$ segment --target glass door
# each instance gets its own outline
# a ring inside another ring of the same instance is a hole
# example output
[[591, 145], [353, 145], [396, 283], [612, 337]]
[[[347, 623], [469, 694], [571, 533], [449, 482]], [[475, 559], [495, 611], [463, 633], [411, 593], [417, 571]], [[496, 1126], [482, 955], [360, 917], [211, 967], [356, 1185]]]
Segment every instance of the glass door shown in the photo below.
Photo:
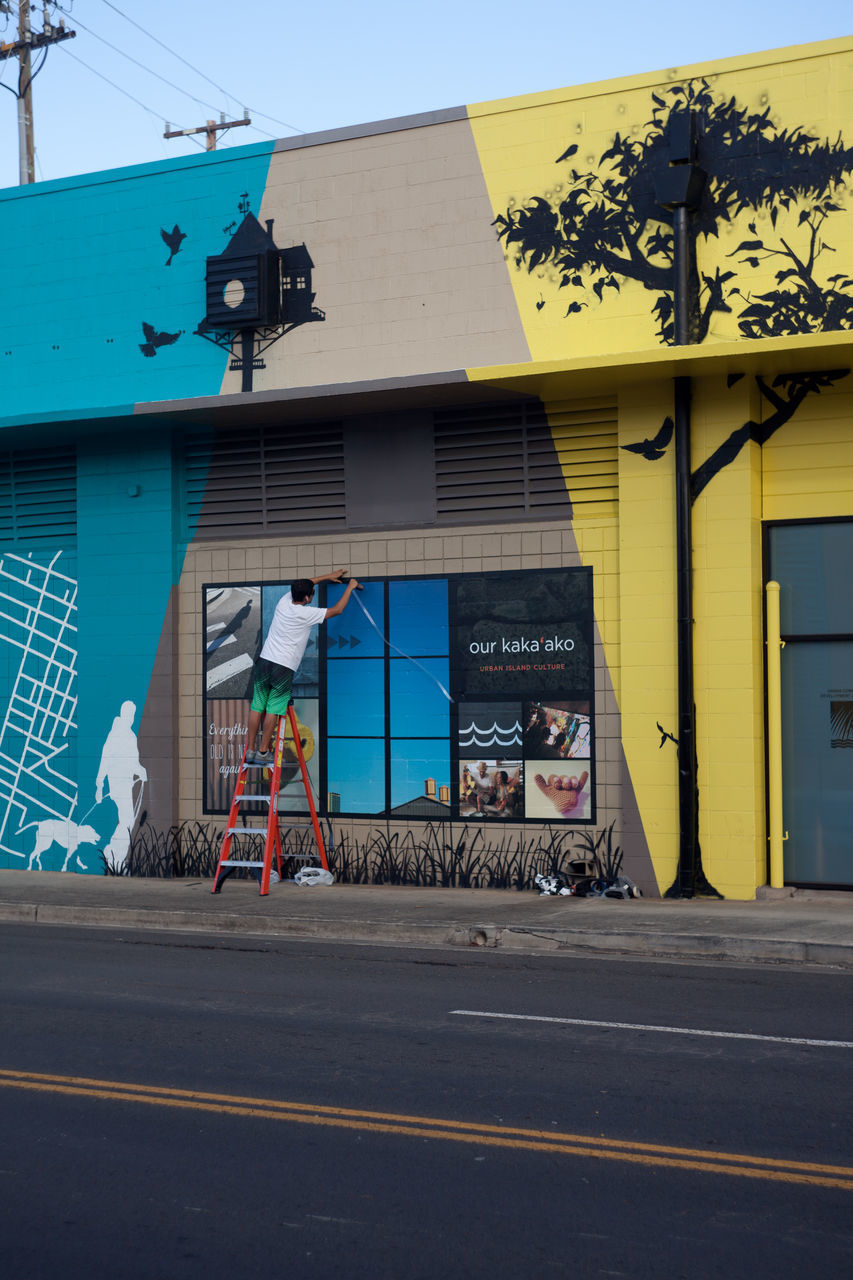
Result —
[[849, 586], [853, 552], [853, 521], [825, 521], [773, 525], [768, 528], [768, 576], [780, 583], [781, 634], [785, 644], [782, 653], [783, 820], [788, 837], [784, 847], [785, 883], [853, 886], [853, 593]]

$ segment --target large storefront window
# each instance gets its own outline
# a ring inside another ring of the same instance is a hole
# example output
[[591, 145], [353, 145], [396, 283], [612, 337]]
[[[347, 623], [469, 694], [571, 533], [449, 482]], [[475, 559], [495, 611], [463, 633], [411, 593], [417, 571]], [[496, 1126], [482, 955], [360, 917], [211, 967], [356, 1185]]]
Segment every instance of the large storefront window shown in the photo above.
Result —
[[782, 640], [783, 818], [786, 832], [784, 872], [786, 882], [798, 884], [853, 885], [853, 844], [850, 827], [853, 810], [853, 594], [846, 587], [853, 558], [853, 521], [774, 525], [768, 529], [769, 577], [779, 582]]
[[[407, 819], [590, 823], [595, 821], [594, 682], [592, 570], [555, 569], [428, 578], [368, 580], [342, 613], [319, 628], [305, 655], [294, 690], [294, 705], [319, 812], [327, 814]], [[205, 812], [227, 812], [245, 740], [252, 661], [285, 587], [281, 584], [210, 585], [205, 588]], [[285, 765], [279, 808], [284, 813], [306, 811], [304, 792], [294, 759]], [[334, 604], [344, 590], [337, 585], [322, 588], [321, 603]]]

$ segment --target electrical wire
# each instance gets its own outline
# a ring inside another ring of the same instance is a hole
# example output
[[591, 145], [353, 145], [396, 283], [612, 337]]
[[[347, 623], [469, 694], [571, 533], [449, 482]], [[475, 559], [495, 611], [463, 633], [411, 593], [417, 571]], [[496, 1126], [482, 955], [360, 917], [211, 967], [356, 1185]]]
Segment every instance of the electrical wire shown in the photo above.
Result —
[[59, 45], [65, 55], [71, 58], [97, 76], [157, 119], [162, 121], [162, 113], [154, 110], [129, 93], [127, 91], [104, 75], [90, 66], [76, 55], [70, 52], [64, 45]]
[[[219, 111], [218, 107], [211, 103], [197, 97], [152, 69], [132, 56], [128, 54], [77, 19], [75, 19], [75, 26], [79, 27], [100, 42], [144, 71], [160, 80], [169, 87], [198, 104], [213, 111]], [[256, 127], [257, 131], [268, 137], [273, 136]]]
[[[176, 58], [196, 74], [205, 80], [226, 97], [235, 102], [241, 101], [201, 71], [181, 55], [150, 32], [108, 0], [101, 0], [105, 5], [127, 21], [159, 46]], [[306, 131], [289, 123], [280, 120], [254, 108], [247, 108], [243, 102], [244, 108], [261, 117], [303, 135]]]

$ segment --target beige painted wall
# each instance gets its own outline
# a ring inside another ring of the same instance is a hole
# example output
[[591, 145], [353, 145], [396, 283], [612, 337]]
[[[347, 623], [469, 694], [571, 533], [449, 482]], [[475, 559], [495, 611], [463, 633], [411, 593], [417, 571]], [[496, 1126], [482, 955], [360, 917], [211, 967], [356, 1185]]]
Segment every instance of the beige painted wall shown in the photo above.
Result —
[[[273, 235], [279, 248], [304, 241], [315, 265], [312, 280], [316, 306], [327, 314], [324, 322], [304, 324], [281, 339], [264, 355], [266, 369], [255, 373], [254, 390], [335, 384], [453, 370], [484, 364], [528, 360], [529, 350], [496, 231], [481, 166], [467, 119], [278, 152], [272, 158], [259, 221], [274, 219]], [[240, 372], [225, 372], [222, 393], [240, 391]]]

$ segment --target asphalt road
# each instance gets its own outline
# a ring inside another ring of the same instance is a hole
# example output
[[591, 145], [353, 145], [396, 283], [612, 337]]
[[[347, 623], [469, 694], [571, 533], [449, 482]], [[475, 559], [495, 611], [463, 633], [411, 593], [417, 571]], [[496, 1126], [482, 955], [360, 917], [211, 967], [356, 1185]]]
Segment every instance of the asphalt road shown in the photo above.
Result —
[[853, 1175], [849, 1085], [853, 1035], [850, 976], [822, 971], [416, 950], [6, 925], [0, 928], [0, 1223], [0, 1269], [13, 1277], [230, 1278], [255, 1277], [496, 1277], [793, 1277], [851, 1272]]

